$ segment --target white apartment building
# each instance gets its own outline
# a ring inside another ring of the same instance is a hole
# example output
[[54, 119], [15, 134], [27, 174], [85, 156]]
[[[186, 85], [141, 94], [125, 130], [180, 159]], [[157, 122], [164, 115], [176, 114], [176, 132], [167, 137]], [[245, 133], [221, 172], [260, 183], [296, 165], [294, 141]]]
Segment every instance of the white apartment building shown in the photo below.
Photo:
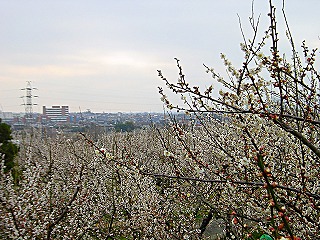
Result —
[[48, 121], [57, 122], [68, 122], [69, 116], [69, 106], [53, 106], [50, 108], [45, 107], [47, 106], [43, 106], [43, 114], [47, 119]]

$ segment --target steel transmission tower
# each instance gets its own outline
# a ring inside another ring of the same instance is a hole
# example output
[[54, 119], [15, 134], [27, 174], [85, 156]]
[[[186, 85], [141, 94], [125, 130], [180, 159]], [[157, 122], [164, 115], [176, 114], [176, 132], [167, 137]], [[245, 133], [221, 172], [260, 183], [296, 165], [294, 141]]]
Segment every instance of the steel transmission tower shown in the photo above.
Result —
[[32, 94], [33, 89], [34, 90], [37, 90], [37, 88], [33, 88], [31, 85], [31, 81], [27, 81], [27, 85], [26, 88], [20, 89], [24, 91], [25, 91], [25, 95], [20, 98], [23, 98], [25, 103], [21, 104], [25, 106], [25, 113], [26, 123], [32, 123], [33, 121], [33, 106], [38, 104], [33, 103], [33, 98], [39, 97]]

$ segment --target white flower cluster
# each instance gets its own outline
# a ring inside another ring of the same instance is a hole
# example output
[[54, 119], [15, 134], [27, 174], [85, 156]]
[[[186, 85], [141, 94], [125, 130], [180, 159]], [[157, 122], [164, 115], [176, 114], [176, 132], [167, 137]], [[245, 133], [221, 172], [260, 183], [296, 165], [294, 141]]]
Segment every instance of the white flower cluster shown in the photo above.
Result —
[[164, 151], [164, 156], [169, 157], [175, 157], [175, 156], [172, 152], [165, 150]]
[[110, 160], [114, 159], [114, 156], [110, 153], [106, 150], [108, 149], [102, 148], [98, 149], [100, 150], [96, 149], [95, 152], [95, 153], [98, 157], [99, 156], [103, 155], [106, 159]]

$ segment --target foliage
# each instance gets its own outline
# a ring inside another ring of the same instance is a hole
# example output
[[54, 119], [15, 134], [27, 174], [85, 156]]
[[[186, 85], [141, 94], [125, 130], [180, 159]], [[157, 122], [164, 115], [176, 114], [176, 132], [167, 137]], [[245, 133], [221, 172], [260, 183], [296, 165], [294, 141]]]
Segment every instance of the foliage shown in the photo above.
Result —
[[127, 121], [123, 123], [122, 122], [115, 124], [114, 129], [115, 127], [116, 132], [130, 132], [134, 130], [135, 128], [134, 123], [130, 121]]
[[1, 118], [0, 121], [0, 155], [1, 159], [4, 159], [4, 165], [5, 169], [4, 170], [5, 172], [9, 172], [15, 166], [14, 159], [16, 156], [18, 152], [18, 146], [9, 141], [12, 139], [10, 125], [1, 122]]
[[11, 130], [10, 125], [6, 124], [7, 123], [2, 123], [2, 119], [0, 117], [0, 143], [3, 143], [7, 141], [12, 139], [11, 134]]
[[4, 154], [4, 160], [5, 160], [4, 164], [6, 168], [5, 171], [7, 172], [14, 167], [14, 159], [18, 152], [18, 147], [14, 144], [10, 142], [4, 142], [0, 147], [0, 153]]

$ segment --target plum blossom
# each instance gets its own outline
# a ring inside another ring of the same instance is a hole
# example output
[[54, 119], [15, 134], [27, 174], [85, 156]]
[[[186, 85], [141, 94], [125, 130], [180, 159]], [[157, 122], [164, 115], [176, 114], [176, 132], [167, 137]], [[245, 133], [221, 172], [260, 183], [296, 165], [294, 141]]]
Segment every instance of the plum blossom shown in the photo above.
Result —
[[166, 150], [164, 150], [164, 156], [169, 157], [174, 157], [175, 155], [173, 153]]

